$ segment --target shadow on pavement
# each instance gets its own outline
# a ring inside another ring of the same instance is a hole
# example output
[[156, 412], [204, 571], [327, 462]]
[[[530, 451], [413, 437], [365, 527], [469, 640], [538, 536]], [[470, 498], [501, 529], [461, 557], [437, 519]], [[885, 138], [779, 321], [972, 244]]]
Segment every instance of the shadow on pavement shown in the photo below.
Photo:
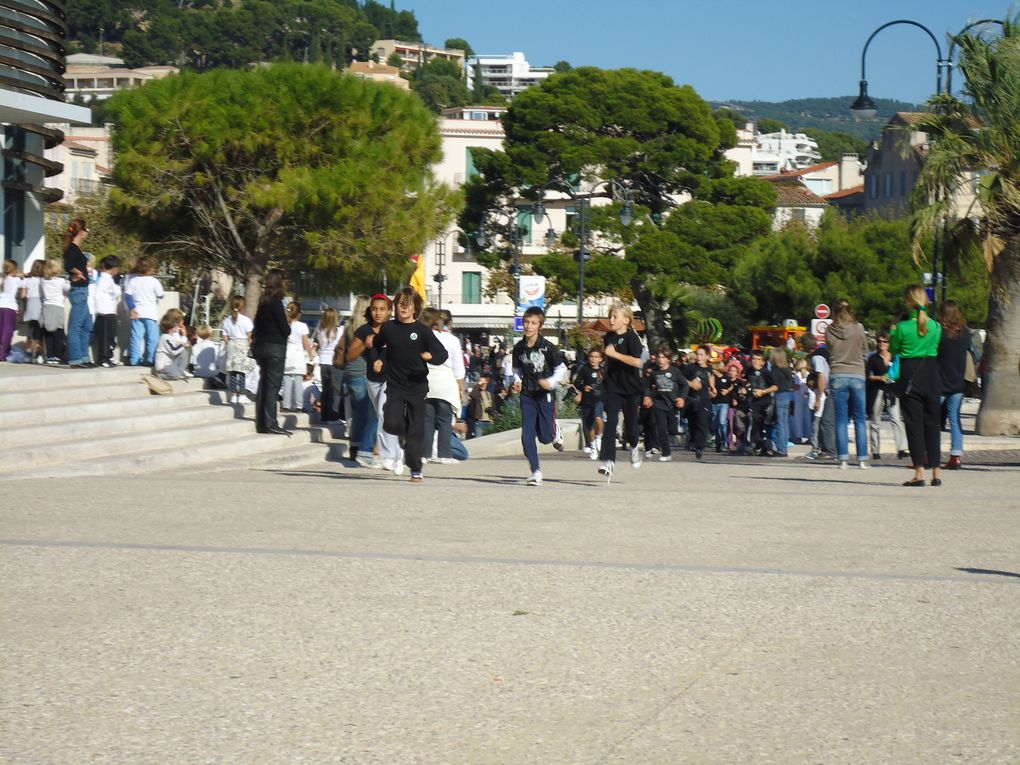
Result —
[[1005, 577], [1020, 578], [1020, 573], [986, 569], [965, 567], [955, 567], [955, 570], [972, 574], [1001, 576]]

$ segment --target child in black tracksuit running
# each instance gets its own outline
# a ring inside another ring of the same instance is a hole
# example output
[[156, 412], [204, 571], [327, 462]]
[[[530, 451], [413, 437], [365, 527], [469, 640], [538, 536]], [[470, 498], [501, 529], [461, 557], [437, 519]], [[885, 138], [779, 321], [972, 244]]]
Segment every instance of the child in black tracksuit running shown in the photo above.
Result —
[[711, 418], [712, 397], [714, 393], [714, 378], [711, 368], [708, 364], [708, 351], [703, 345], [695, 351], [695, 361], [684, 368], [684, 375], [690, 384], [690, 392], [686, 399], [685, 411], [690, 429], [690, 445], [697, 459], [702, 459], [708, 436]]
[[769, 417], [774, 395], [778, 388], [770, 373], [765, 367], [764, 353], [760, 350], [753, 350], [751, 358], [751, 366], [745, 373], [746, 382], [749, 393], [749, 406], [751, 423], [749, 437], [755, 454], [759, 456], [773, 456], [768, 449]]
[[[407, 287], [398, 292], [394, 299], [396, 320], [384, 323], [376, 334], [367, 336], [363, 342], [364, 346], [386, 352], [384, 370], [387, 377], [387, 396], [383, 411], [383, 427], [385, 431], [402, 439], [406, 464], [411, 470], [411, 481], [423, 481], [422, 464], [426, 395], [428, 387], [426, 362], [439, 365], [446, 361], [448, 353], [433, 331], [416, 320], [422, 308], [422, 298], [412, 288]], [[395, 466], [395, 472], [399, 475], [402, 470]]]
[[675, 429], [676, 411], [684, 406], [684, 399], [687, 395], [689, 386], [685, 377], [671, 362], [670, 349], [666, 346], [661, 346], [655, 356], [655, 364], [649, 372], [647, 379], [648, 389], [643, 402], [645, 408], [649, 411], [653, 446], [661, 451], [660, 462], [667, 462], [671, 460], [671, 452], [670, 437]]
[[535, 486], [543, 484], [536, 441], [546, 444], [553, 443], [558, 450], [562, 450], [562, 434], [555, 423], [555, 388], [566, 377], [567, 371], [558, 348], [540, 334], [545, 318], [543, 310], [537, 307], [528, 307], [523, 316], [523, 339], [514, 346], [512, 352], [514, 375], [513, 391], [519, 395], [522, 423], [522, 447], [532, 473], [525, 483]]

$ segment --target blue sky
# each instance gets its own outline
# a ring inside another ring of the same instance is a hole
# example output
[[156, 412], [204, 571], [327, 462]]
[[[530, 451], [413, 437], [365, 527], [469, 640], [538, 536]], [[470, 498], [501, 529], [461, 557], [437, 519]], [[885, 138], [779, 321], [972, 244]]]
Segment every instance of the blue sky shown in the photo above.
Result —
[[[485, 0], [402, 0], [396, 6], [414, 11], [426, 42], [440, 45], [449, 37], [464, 37], [479, 54], [523, 51], [530, 64], [543, 67], [565, 59], [575, 66], [592, 65], [604, 68], [632, 67], [662, 71], [679, 83], [689, 83], [706, 99], [778, 100], [856, 94], [860, 75], [860, 56], [867, 37], [881, 24], [896, 19], [912, 19], [931, 29], [946, 54], [945, 33], [959, 31], [966, 23], [983, 18], [1003, 18], [1018, 6], [1008, 0], [819, 0], [815, 2], [679, 0], [513, 0], [501, 4]], [[869, 47], [866, 64], [870, 95], [923, 103], [935, 89], [936, 49], [930, 38], [919, 28], [898, 24], [879, 33]]]

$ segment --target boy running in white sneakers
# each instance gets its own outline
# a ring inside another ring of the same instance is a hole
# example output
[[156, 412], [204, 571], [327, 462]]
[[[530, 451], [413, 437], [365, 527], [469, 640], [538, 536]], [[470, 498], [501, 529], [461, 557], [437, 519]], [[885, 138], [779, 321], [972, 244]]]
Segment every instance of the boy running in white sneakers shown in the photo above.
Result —
[[522, 418], [522, 445], [532, 473], [525, 483], [529, 485], [541, 485], [542, 480], [536, 440], [546, 444], [552, 443], [561, 451], [563, 438], [555, 421], [555, 387], [567, 376], [567, 369], [556, 346], [540, 335], [545, 318], [543, 310], [537, 307], [529, 307], [523, 315], [523, 339], [516, 344], [512, 351], [514, 375], [513, 392], [518, 395]]

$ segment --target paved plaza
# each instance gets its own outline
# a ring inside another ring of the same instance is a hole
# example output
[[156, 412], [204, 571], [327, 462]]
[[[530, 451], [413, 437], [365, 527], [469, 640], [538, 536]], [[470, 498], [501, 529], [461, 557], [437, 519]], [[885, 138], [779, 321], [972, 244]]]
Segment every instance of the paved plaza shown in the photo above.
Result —
[[542, 458], [546, 484], [525, 488], [522, 458], [475, 459], [453, 466], [427, 466], [423, 484], [333, 462], [295, 469], [192, 472], [175, 469], [148, 476], [4, 482], [0, 529], [2, 695], [0, 761], [7, 763], [823, 763], [1016, 764], [1020, 752], [1020, 451], [976, 453], [965, 471], [946, 473], [942, 488], [903, 489], [909, 470], [884, 464], [865, 472], [788, 460], [689, 459], [622, 468], [609, 488], [595, 475], [595, 463], [575, 455]]

